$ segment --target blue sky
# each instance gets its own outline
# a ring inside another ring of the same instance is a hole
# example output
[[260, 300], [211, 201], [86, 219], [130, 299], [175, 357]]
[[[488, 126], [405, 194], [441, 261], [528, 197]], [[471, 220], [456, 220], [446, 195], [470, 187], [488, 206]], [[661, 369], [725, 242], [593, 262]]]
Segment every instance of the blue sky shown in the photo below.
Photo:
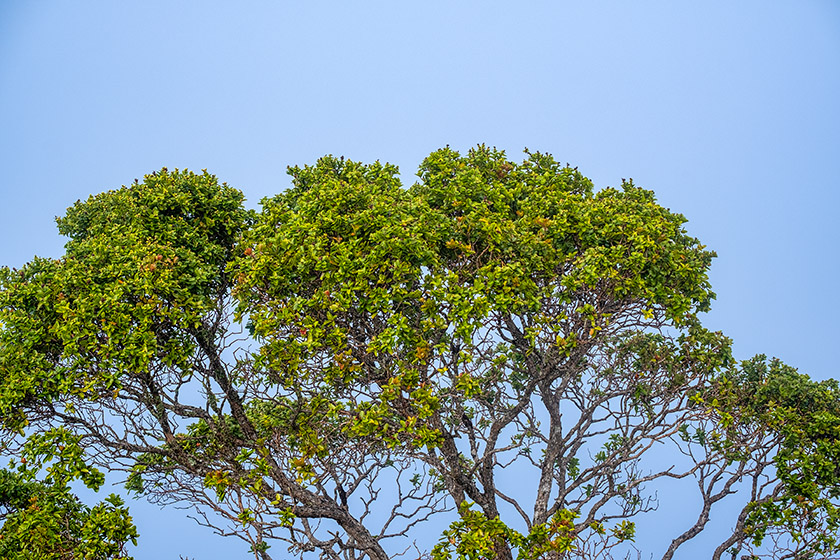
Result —
[[[327, 152], [365, 161], [379, 159], [398, 164], [408, 185], [424, 155], [447, 144], [463, 151], [478, 143], [492, 144], [518, 159], [524, 147], [547, 152], [578, 167], [599, 186], [618, 185], [624, 176], [656, 192], [662, 204], [689, 217], [688, 230], [719, 253], [711, 275], [718, 299], [705, 322], [733, 337], [740, 359], [760, 352], [779, 357], [816, 378], [838, 377], [832, 355], [840, 337], [837, 319], [840, 245], [837, 214], [840, 156], [840, 4], [833, 0], [706, 2], [276, 2], [33, 2], [2, 0], [0, 14], [0, 263], [17, 266], [37, 255], [60, 256], [63, 243], [52, 220], [77, 199], [127, 183], [161, 167], [205, 169], [244, 191], [251, 205], [289, 186], [285, 166], [312, 163]], [[191, 557], [245, 557], [242, 545], [205, 539], [205, 533], [179, 521], [182, 515], [139, 506], [136, 513], [143, 536], [136, 559]]]

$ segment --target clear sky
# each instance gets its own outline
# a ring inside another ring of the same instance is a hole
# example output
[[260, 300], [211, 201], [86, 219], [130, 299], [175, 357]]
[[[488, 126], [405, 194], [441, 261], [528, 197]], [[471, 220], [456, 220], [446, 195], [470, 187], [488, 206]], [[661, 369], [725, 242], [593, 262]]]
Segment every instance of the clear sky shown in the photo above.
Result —
[[[244, 192], [251, 206], [288, 186], [287, 165], [307, 164], [328, 153], [365, 161], [383, 160], [398, 164], [407, 185], [424, 156], [447, 143], [460, 151], [484, 142], [520, 159], [523, 147], [551, 153], [579, 168], [599, 186], [618, 185], [624, 176], [656, 192], [662, 204], [689, 217], [688, 230], [720, 254], [711, 272], [718, 299], [705, 323], [733, 337], [738, 358], [760, 353], [777, 356], [815, 378], [839, 377], [832, 357], [840, 336], [837, 316], [840, 281], [840, 231], [837, 213], [840, 171], [840, 3], [835, 0], [662, 2], [474, 2], [212, 2], [208, 1], [80, 2], [0, 0], [0, 264], [17, 266], [37, 255], [60, 257], [63, 243], [52, 220], [77, 199], [128, 183], [160, 167], [206, 169]], [[142, 535], [136, 559], [246, 557], [242, 544], [213, 540], [174, 513], [138, 506], [135, 512]]]

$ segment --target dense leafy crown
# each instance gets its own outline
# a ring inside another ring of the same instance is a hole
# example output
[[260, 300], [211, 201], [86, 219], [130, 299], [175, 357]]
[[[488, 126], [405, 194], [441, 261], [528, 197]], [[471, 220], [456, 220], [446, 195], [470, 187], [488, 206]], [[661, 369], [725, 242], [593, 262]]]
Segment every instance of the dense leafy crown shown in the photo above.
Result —
[[[714, 298], [707, 275], [714, 254], [685, 232], [685, 218], [658, 205], [652, 193], [629, 182], [596, 191], [583, 174], [538, 152], [515, 164], [498, 151], [481, 146], [465, 155], [443, 148], [422, 162], [416, 185], [404, 189], [394, 166], [325, 157], [312, 166], [292, 168], [293, 188], [264, 201], [260, 213], [244, 210], [242, 194], [209, 175], [163, 169], [134, 184], [76, 203], [58, 223], [68, 242], [62, 259], [35, 259], [23, 269], [0, 272], [0, 418], [17, 466], [0, 481], [8, 494], [1, 542], [21, 543], [21, 525], [34, 514], [23, 499], [33, 485], [59, 489], [50, 505], [75, 520], [75, 529], [53, 532], [58, 543], [111, 542], [90, 558], [119, 558], [135, 532], [116, 497], [90, 510], [69, 495], [66, 482], [78, 477], [93, 487], [101, 483], [96, 466], [128, 471], [128, 488], [157, 501], [188, 503], [202, 513], [205, 522], [242, 537], [259, 559], [280, 541], [293, 555], [319, 551], [323, 558], [388, 558], [410, 545], [435, 558], [612, 558], [633, 551], [637, 519], [656, 508], [655, 482], [667, 479], [696, 479], [698, 519], [656, 553], [667, 559], [706, 527], [712, 508], [729, 496], [742, 497], [729, 534], [720, 536], [713, 557], [742, 553], [776, 556], [823, 557], [837, 551], [839, 390], [835, 382], [815, 383], [786, 365], [760, 357], [740, 365], [732, 361], [728, 338], [703, 328], [698, 318]], [[87, 527], [104, 514], [121, 530], [106, 539]]]

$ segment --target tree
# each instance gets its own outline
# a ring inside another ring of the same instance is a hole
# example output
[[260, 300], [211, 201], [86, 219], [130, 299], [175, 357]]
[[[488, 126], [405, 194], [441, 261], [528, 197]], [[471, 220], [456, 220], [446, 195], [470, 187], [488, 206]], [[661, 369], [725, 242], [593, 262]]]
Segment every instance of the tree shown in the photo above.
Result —
[[[0, 281], [0, 415], [9, 443], [30, 437], [31, 460], [66, 462], [56, 451], [60, 438], [75, 440], [92, 465], [127, 473], [126, 487], [155, 501], [192, 505], [201, 522], [249, 541], [256, 558], [268, 558], [272, 545], [304, 557], [386, 560], [405, 550], [439, 559], [615, 558], [635, 554], [635, 521], [657, 507], [656, 485], [672, 480], [697, 489], [698, 518], [665, 546], [664, 559], [705, 530], [712, 512], [736, 512], [713, 557], [825, 558], [838, 551], [840, 390], [834, 381], [815, 383], [788, 366], [759, 357], [741, 364], [732, 359], [729, 338], [705, 329], [698, 318], [714, 298], [706, 275], [714, 254], [684, 231], [685, 218], [658, 205], [652, 193], [631, 183], [597, 191], [580, 172], [535, 152], [519, 164], [482, 145], [463, 156], [447, 148], [433, 153], [421, 164], [418, 184], [403, 189], [394, 166], [326, 157], [313, 166], [290, 168], [294, 187], [263, 202], [260, 213], [244, 209], [242, 194], [208, 175], [162, 169], [131, 185], [77, 202], [57, 224], [69, 239], [63, 259], [35, 259], [20, 270], [3, 269]], [[449, 522], [435, 542], [411, 542], [417, 526], [439, 526]]]

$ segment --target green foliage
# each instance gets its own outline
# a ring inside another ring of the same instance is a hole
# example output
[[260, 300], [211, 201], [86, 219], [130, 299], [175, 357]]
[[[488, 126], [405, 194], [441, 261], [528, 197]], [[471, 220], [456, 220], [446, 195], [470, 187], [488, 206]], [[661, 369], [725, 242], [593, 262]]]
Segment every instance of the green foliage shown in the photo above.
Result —
[[531, 527], [526, 536], [504, 524], [498, 517], [489, 519], [481, 512], [472, 509], [472, 504], [465, 502], [459, 508], [459, 519], [451, 524], [431, 553], [432, 560], [450, 560], [454, 552], [456, 560], [493, 560], [499, 557], [499, 551], [509, 546], [517, 550], [517, 560], [538, 560], [544, 558], [562, 559], [575, 557], [580, 554], [585, 542], [589, 540], [598, 540], [604, 550], [608, 550], [626, 541], [632, 541], [635, 535], [635, 523], [624, 520], [617, 524], [608, 532], [602, 523], [594, 522], [587, 526], [575, 525], [575, 519], [579, 517], [577, 513], [564, 509], [559, 510], [546, 522]]
[[[240, 192], [218, 185], [214, 177], [164, 169], [129, 187], [91, 197], [87, 202], [77, 202], [58, 223], [60, 232], [70, 237], [65, 257], [58, 260], [36, 259], [20, 270], [0, 269], [0, 423], [12, 433], [22, 433], [25, 427], [59, 412], [67, 417], [77, 413], [87, 402], [118, 401], [121, 388], [162, 363], [184, 370], [197, 342], [191, 336], [228, 282], [222, 271], [237, 235], [249, 223]], [[5, 503], [9, 510], [3, 522], [2, 558], [124, 558], [124, 544], [137, 538], [124, 504], [114, 495], [92, 508], [82, 504], [68, 491], [67, 482], [79, 478], [94, 490], [102, 484], [102, 473], [86, 464], [79, 438], [64, 428], [32, 433], [22, 451], [21, 461], [29, 459], [30, 468], [45, 467], [47, 474], [44, 483], [36, 483], [30, 470], [4, 478], [10, 496], [30, 496]]]
[[778, 447], [772, 462], [781, 485], [772, 496], [752, 501], [746, 509], [744, 536], [757, 547], [768, 537], [782, 532], [800, 544], [800, 554], [818, 557], [838, 551], [840, 547], [840, 508], [838, 502], [840, 495], [840, 390], [836, 380], [815, 382], [776, 359], [767, 361], [765, 356], [756, 356], [721, 377], [713, 393], [712, 407], [721, 415], [728, 439], [735, 440], [744, 429], [760, 431]]
[[70, 237], [64, 258], [55, 261], [37, 259], [20, 270], [0, 269], [0, 309], [3, 328], [0, 332], [0, 366], [3, 372], [0, 400], [0, 418], [8, 428], [19, 429], [26, 425], [25, 412], [36, 402], [48, 402], [69, 396], [83, 399], [116, 398], [124, 375], [141, 375], [158, 363], [185, 368], [196, 344], [192, 335], [229, 281], [223, 271], [238, 233], [248, 224], [248, 214], [241, 208], [242, 196], [238, 191], [218, 185], [213, 175], [161, 170], [135, 185], [97, 195], [68, 209], [67, 216], [58, 220], [59, 232]]
[[460, 519], [452, 523], [449, 529], [444, 531], [441, 541], [432, 551], [432, 560], [446, 560], [451, 558], [450, 551], [453, 547], [458, 560], [480, 560], [497, 558], [497, 547], [502, 546], [507, 542], [521, 540], [521, 535], [509, 528], [497, 518], [489, 519], [482, 513], [470, 509], [470, 504], [464, 503], [459, 509]]
[[[605, 558], [626, 554], [636, 537], [634, 519], [656, 506], [645, 485], [661, 479], [696, 480], [705, 511], [684, 534], [686, 541], [703, 530], [712, 506], [743, 483], [746, 502], [724, 547], [756, 552], [781, 541], [794, 554], [830, 555], [838, 550], [838, 388], [835, 382], [815, 383], [785, 365], [760, 358], [734, 366], [728, 338], [704, 328], [699, 318], [714, 298], [707, 276], [714, 254], [684, 230], [685, 218], [657, 204], [653, 193], [628, 182], [598, 191], [581, 173], [545, 154], [528, 152], [520, 164], [500, 151], [481, 146], [463, 155], [448, 148], [433, 152], [420, 166], [417, 184], [403, 189], [394, 166], [326, 157], [311, 166], [290, 168], [293, 188], [263, 201], [260, 212], [245, 211], [242, 194], [205, 173], [162, 170], [128, 186], [77, 202], [57, 224], [69, 239], [62, 259], [35, 259], [20, 270], [0, 268], [0, 429], [21, 467], [3, 475], [7, 511], [2, 530], [6, 555], [24, 554], [32, 527], [40, 527], [43, 557], [118, 558], [136, 535], [123, 504], [113, 497], [89, 509], [68, 492], [72, 479], [97, 489], [102, 483], [101, 466], [128, 470], [127, 489], [154, 499], [209, 509], [229, 520], [259, 559], [268, 558], [269, 541], [285, 540], [290, 554], [387, 558], [383, 543], [438, 513], [457, 508], [457, 517], [431, 552], [434, 559]], [[538, 490], [505, 492], [499, 472], [510, 465], [528, 471]], [[662, 446], [689, 465], [681, 472], [646, 463], [648, 450]], [[502, 500], [514, 506], [521, 520], [509, 520], [499, 511]]]
[[[35, 480], [36, 470], [24, 464], [16, 471], [0, 470], [0, 557], [12, 560], [131, 560], [125, 549], [129, 542], [136, 545], [137, 531], [122, 500], [113, 493], [94, 507], [84, 505], [70, 491], [65, 476], [56, 477], [53, 470], [44, 482]], [[78, 475], [91, 485], [86, 466], [78, 465]], [[99, 481], [91, 483], [97, 487]]]
[[93, 507], [82, 504], [70, 489], [70, 483], [78, 479], [89, 489], [98, 490], [104, 482], [104, 475], [85, 460], [79, 437], [60, 427], [31, 435], [25, 443], [19, 455], [19, 464], [15, 470], [0, 469], [0, 557], [11, 560], [35, 559], [40, 560], [131, 560], [125, 550], [129, 542], [136, 545], [137, 531], [121, 498], [112, 494]]
[[[502, 153], [481, 147], [464, 157], [448, 149], [433, 153], [420, 168], [421, 183], [407, 191], [401, 190], [395, 168], [377, 163], [369, 166], [331, 157], [320, 160], [316, 166], [291, 169], [295, 188], [268, 200], [243, 243], [247, 248], [235, 265], [240, 314], [249, 316], [254, 335], [262, 342], [258, 363], [272, 380], [291, 388], [309, 387], [323, 398], [338, 401], [363, 386], [380, 385], [371, 399], [333, 414], [351, 414], [355, 420], [343, 429], [352, 437], [373, 437], [394, 446], [404, 441], [421, 448], [436, 444], [438, 431], [427, 422], [445, 402], [463, 398], [486, 398], [493, 380], [445, 366], [440, 358], [455, 344], [462, 348], [457, 367], [471, 361], [470, 339], [493, 314], [526, 311], [534, 315], [534, 324], [525, 334], [532, 340], [546, 337], [566, 354], [592, 339], [610, 323], [610, 310], [579, 304], [582, 291], [606, 289], [611, 298], [640, 300], [645, 307], [684, 323], [693, 311], [706, 309], [712, 296], [705, 273], [712, 255], [680, 228], [685, 219], [655, 204], [652, 194], [628, 183], [619, 190], [607, 189], [595, 195], [588, 180], [575, 170], [560, 166], [547, 155], [532, 154], [521, 166], [507, 161]], [[561, 333], [563, 325], [583, 319], [587, 326], [579, 333]], [[358, 313], [378, 320], [359, 329]], [[576, 316], [556, 317], [557, 306], [565, 306]], [[318, 356], [328, 356], [332, 363], [324, 368]], [[500, 366], [508, 360], [500, 353]]]

